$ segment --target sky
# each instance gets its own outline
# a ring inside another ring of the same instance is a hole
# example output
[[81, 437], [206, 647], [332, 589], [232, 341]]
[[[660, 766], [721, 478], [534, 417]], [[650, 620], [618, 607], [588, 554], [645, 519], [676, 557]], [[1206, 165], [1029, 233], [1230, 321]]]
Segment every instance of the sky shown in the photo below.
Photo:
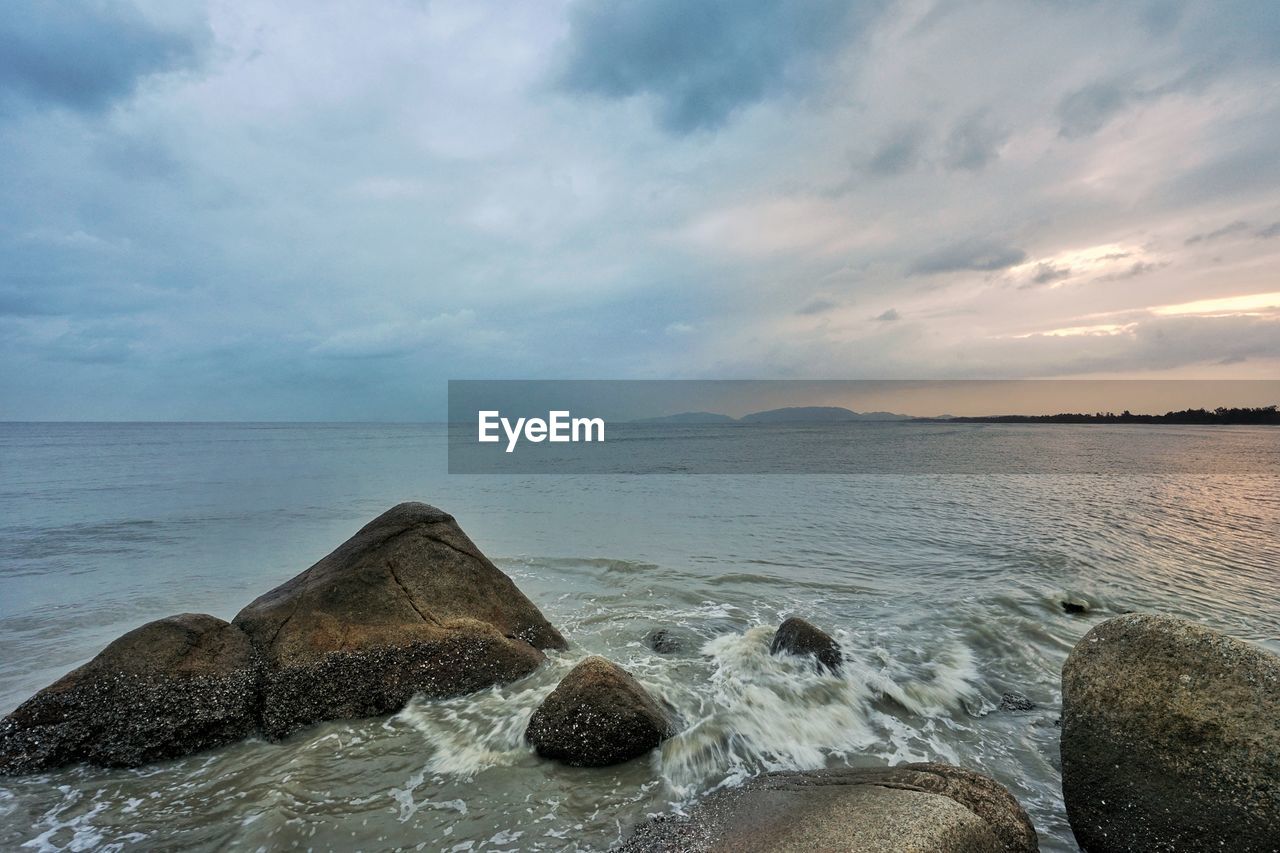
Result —
[[1272, 379], [1280, 377], [1280, 11], [1274, 0], [649, 0], [645, 2], [229, 2], [8, 0], [0, 10], [0, 419], [421, 420], [441, 417], [449, 378], [987, 379], [1020, 378]]

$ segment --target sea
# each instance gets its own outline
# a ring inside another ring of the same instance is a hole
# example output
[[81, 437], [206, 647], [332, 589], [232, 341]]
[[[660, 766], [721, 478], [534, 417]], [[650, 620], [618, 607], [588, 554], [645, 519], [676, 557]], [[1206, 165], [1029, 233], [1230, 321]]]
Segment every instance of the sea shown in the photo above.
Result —
[[[646, 817], [680, 812], [706, 793], [768, 771], [942, 760], [991, 775], [1009, 788], [1029, 812], [1045, 851], [1075, 851], [1059, 788], [1060, 668], [1073, 645], [1097, 622], [1128, 611], [1152, 611], [1190, 618], [1280, 653], [1280, 429], [1264, 427], [1030, 425], [974, 424], [937, 434], [943, 451], [963, 458], [976, 443], [1036, 443], [1036, 454], [1063, 457], [1026, 471], [721, 474], [448, 474], [447, 427], [437, 424], [136, 423], [0, 423], [0, 714], [83, 662], [124, 631], [168, 614], [203, 611], [230, 620], [246, 602], [310, 566], [378, 514], [400, 501], [419, 500], [444, 508], [568, 638], [571, 647], [520, 682], [448, 700], [415, 699], [396, 715], [321, 724], [277, 743], [253, 739], [179, 760], [128, 770], [74, 767], [27, 778], [0, 778], [0, 850], [606, 851]], [[522, 738], [532, 711], [575, 663], [595, 653], [618, 662], [677, 711], [681, 731], [648, 756], [608, 769], [574, 769], [539, 759]], [[768, 654], [772, 632], [795, 614], [835, 635], [848, 662], [840, 674], [819, 673], [806, 661]], [[1158, 456], [1172, 444], [1202, 464], [1192, 473], [1112, 465], [1084, 472], [1071, 463], [1084, 444], [1112, 460]], [[809, 427], [804, 441], [846, 446], [913, 427]], [[787, 457], [798, 427], [754, 426], [754, 451]], [[673, 426], [650, 434], [655, 451], [716, 438]], [[667, 629], [682, 645], [675, 654], [658, 654], [645, 643], [654, 629]], [[1017, 692], [1035, 704], [1031, 711], [1001, 708], [1002, 695]]]

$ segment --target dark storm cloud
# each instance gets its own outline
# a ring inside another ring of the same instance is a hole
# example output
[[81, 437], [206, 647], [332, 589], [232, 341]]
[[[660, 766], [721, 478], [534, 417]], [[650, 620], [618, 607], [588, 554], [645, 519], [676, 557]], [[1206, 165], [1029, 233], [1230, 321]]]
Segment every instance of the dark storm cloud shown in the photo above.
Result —
[[18, 104], [57, 105], [81, 111], [94, 112], [131, 93], [140, 79], [150, 74], [194, 65], [202, 55], [209, 35], [206, 29], [179, 30], [157, 24], [144, 17], [135, 6], [126, 2], [69, 3], [32, 0], [9, 0], [0, 19], [0, 109], [12, 109]]
[[559, 83], [569, 92], [615, 98], [649, 95], [656, 101], [657, 119], [663, 128], [677, 134], [721, 127], [736, 110], [809, 82], [821, 61], [842, 46], [860, 17], [880, 2], [855, 4], [841, 0], [814, 0], [804, 3], [769, 0], [742, 3], [735, 0], [654, 0], [650, 2], [618, 4], [600, 0], [583, 0], [572, 9], [565, 67]]
[[988, 241], [972, 240], [947, 246], [920, 257], [909, 269], [911, 275], [929, 275], [942, 273], [966, 271], [995, 271], [1015, 266], [1026, 260], [1026, 253], [1018, 248]]
[[1006, 133], [990, 124], [984, 113], [976, 113], [957, 123], [952, 129], [947, 138], [943, 155], [943, 163], [950, 170], [979, 171], [997, 157], [999, 148], [1006, 138]]
[[1178, 58], [1166, 78], [1143, 85], [1128, 77], [1109, 75], [1066, 94], [1056, 106], [1062, 138], [1079, 139], [1093, 135], [1123, 113], [1170, 95], [1197, 92], [1232, 72], [1252, 67], [1273, 66], [1280, 60], [1280, 7], [1272, 0], [1224, 0], [1215, 4], [1190, 0], [1157, 0], [1140, 9], [1139, 19], [1159, 47], [1176, 46]]
[[867, 171], [871, 174], [881, 176], [892, 176], [904, 173], [914, 168], [919, 162], [927, 130], [922, 124], [908, 124], [899, 127], [888, 137], [872, 155], [867, 163]]
[[1193, 61], [1188, 57], [1188, 64], [1174, 76], [1161, 84], [1145, 88], [1129, 82], [1099, 81], [1070, 92], [1062, 98], [1057, 107], [1057, 116], [1060, 122], [1060, 135], [1067, 139], [1078, 139], [1090, 136], [1101, 130], [1114, 119], [1143, 105], [1153, 103], [1166, 96], [1201, 90], [1223, 71], [1222, 64], [1212, 61]]
[[1247, 230], [1250, 226], [1247, 222], [1237, 220], [1215, 230], [1187, 238], [1184, 242], [1188, 246], [1204, 242], [1212, 241]]
[[1132, 96], [1116, 85], [1109, 83], [1095, 83], [1075, 91], [1064, 97], [1056, 110], [1061, 123], [1060, 134], [1069, 139], [1085, 137], [1097, 132], [1125, 109]]
[[[892, 177], [923, 169], [933, 169], [948, 172], [979, 172], [998, 157], [999, 148], [1008, 134], [994, 125], [983, 110], [969, 114], [956, 121], [943, 138], [939, 140], [924, 121], [901, 123], [887, 134], [862, 162], [862, 172], [877, 177]], [[832, 194], [839, 195], [857, 187], [856, 180], [850, 179], [838, 187]]]
[[837, 303], [829, 299], [823, 298], [816, 298], [811, 300], [797, 310], [796, 313], [800, 315], [814, 315], [826, 312], [838, 307]]
[[1025, 288], [1050, 284], [1067, 279], [1072, 275], [1072, 269], [1065, 267], [1056, 267], [1048, 263], [1039, 263], [1036, 268], [1035, 274], [1029, 283], [1021, 286]]
[[1144, 275], [1163, 268], [1169, 264], [1157, 262], [1137, 261], [1120, 271], [1097, 277], [1093, 281], [1102, 282], [1121, 281]]

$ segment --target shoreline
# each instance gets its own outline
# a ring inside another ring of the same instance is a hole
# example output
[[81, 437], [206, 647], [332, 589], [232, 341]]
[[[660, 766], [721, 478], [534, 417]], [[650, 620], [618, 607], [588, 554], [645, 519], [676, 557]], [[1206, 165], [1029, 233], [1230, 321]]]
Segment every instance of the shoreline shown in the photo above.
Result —
[[[518, 686], [547, 662], [539, 647], [560, 658], [567, 643], [456, 526], [451, 516], [421, 504], [405, 504], [388, 511], [306, 572], [254, 601], [232, 622], [188, 614], [148, 624], [120, 638], [92, 661], [26, 702], [0, 724], [0, 750], [6, 773], [22, 775], [82, 762], [131, 767], [221, 748], [256, 733], [274, 743], [320, 722], [392, 714], [439, 699], [465, 709], [487, 681]], [[806, 826], [805, 839], [920, 837], [923, 851], [1037, 851], [1033, 826], [1015, 797], [988, 777], [963, 769], [963, 754], [958, 766], [901, 764], [886, 777], [868, 769], [825, 775], [804, 771], [755, 777], [724, 803], [714, 794], [698, 801], [681, 821], [639, 825], [624, 850], [700, 850], [723, 841], [745, 850], [739, 833], [752, 824], [756, 800], [804, 809], [834, 797], [843, 815]], [[1087, 746], [1100, 736], [1095, 725], [1079, 723], [1081, 708], [1121, 729], [1132, 724], [1114, 693], [1144, 688], [1150, 653], [1097, 666], [1072, 663], [1101, 631], [1168, 646], [1198, 669], [1199, 644], [1224, 648], [1254, 669], [1221, 666], [1199, 690], [1212, 731], [1231, 732], [1241, 714], [1252, 731], [1272, 711], [1218, 698], [1236, 678], [1280, 682], [1280, 657], [1184, 621], [1134, 614], [1096, 624], [1066, 660], [1062, 714], [1064, 785], [1073, 826], [1110, 826], [1115, 809], [1076, 782], [1067, 748], [1104, 756], [1085, 773], [1091, 778], [1111, 773], [1107, 749]], [[644, 756], [689, 727], [666, 700], [608, 659], [589, 656], [561, 678], [553, 692], [540, 687], [526, 738], [542, 759], [574, 766], [623, 765], [644, 773]], [[859, 688], [872, 673], [830, 635], [801, 619], [789, 619], [766, 641], [765, 626], [750, 632], [758, 666], [786, 664], [772, 675], [787, 695], [806, 683], [824, 692], [837, 683]], [[486, 611], [490, 587], [517, 608], [498, 620], [516, 619], [488, 640], [479, 621], [445, 614], [458, 606]], [[469, 592], [429, 580], [459, 558], [485, 566], [489, 578]], [[686, 648], [682, 630], [652, 631], [645, 643], [659, 656], [702, 653], [712, 647]], [[1163, 765], [1184, 752], [1178, 731], [1161, 732], [1158, 725], [1143, 737], [1172, 739], [1144, 760]], [[774, 822], [751, 831], [778, 841], [777, 850], [799, 842], [792, 824]], [[1018, 692], [1005, 692], [999, 711], [1016, 716], [1037, 710], [1037, 702]], [[1229, 737], [1204, 768], [1214, 786], [1222, 783], [1216, 767], [1235, 749]], [[1229, 818], [1243, 827], [1246, 846], [1265, 836], [1245, 811]], [[331, 610], [339, 588], [366, 596], [358, 609]], [[368, 599], [368, 570], [390, 566], [384, 589]], [[1269, 785], [1266, 767], [1242, 770], [1252, 790]], [[332, 618], [341, 611], [342, 640], [325, 653]], [[377, 698], [378, 685], [407, 678], [409, 690]], [[1089, 604], [1063, 599], [1063, 613], [1085, 616]], [[1089, 697], [1096, 689], [1073, 686], [1102, 678], [1102, 703]], [[780, 725], [801, 711], [783, 704], [773, 719]], [[398, 619], [407, 635], [387, 634], [388, 618]], [[882, 699], [906, 708], [907, 695], [889, 692]], [[527, 638], [512, 645], [495, 644], [499, 635]], [[851, 707], [873, 699], [874, 693], [847, 698]], [[634, 720], [646, 719], [649, 733], [640, 737]], [[1116, 670], [1135, 666], [1132, 677], [1117, 679]], [[442, 651], [458, 650], [439, 670]], [[187, 722], [166, 716], [176, 707]], [[903, 787], [918, 794], [901, 800]], [[571, 659], [583, 653], [569, 645]]]

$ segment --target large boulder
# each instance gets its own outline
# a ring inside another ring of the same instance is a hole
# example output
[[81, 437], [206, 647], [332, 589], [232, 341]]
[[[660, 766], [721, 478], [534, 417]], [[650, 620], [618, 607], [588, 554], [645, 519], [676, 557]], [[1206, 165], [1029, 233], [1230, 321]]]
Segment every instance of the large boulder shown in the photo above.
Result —
[[1173, 617], [1133, 614], [1110, 619], [1094, 627], [1072, 650], [1064, 667], [1061, 748], [1064, 797], [1070, 822], [1079, 845], [1090, 853], [1117, 851], [1229, 851], [1244, 853], [1280, 850], [1280, 657], [1210, 629]]
[[377, 715], [397, 710], [415, 693], [436, 697], [457, 695], [524, 677], [544, 662], [543, 648], [565, 648], [565, 641], [514, 583], [480, 552], [448, 513], [422, 503], [403, 503], [384, 513], [311, 568], [250, 603], [233, 620], [250, 637], [266, 663], [261, 717], [264, 734], [275, 739], [317, 721]]
[[773, 773], [758, 777], [739, 788], [716, 791], [689, 809], [684, 816], [660, 818], [641, 825], [620, 849], [632, 853], [808, 853], [839, 850], [849, 853], [1037, 853], [1037, 835], [1024, 810], [1007, 790], [990, 778], [944, 764], [921, 763], [891, 767]]
[[604, 766], [624, 762], [650, 751], [672, 734], [673, 726], [667, 714], [638, 682], [622, 668], [604, 658], [592, 656], [577, 665], [533, 713], [525, 735], [539, 755], [575, 766]]
[[255, 731], [260, 669], [259, 658], [241, 629], [207, 614], [183, 614], [148, 623], [116, 639], [91, 661], [37, 693], [0, 722], [0, 772], [12, 774], [37, 772], [77, 761], [106, 766], [131, 766], [176, 757], [239, 739]]
[[785, 653], [798, 656], [812, 656], [816, 661], [819, 669], [824, 667], [832, 672], [838, 672], [842, 663], [842, 656], [839, 646], [833, 638], [807, 621], [797, 617], [791, 617], [784, 621], [776, 631], [771, 644], [771, 654]]

